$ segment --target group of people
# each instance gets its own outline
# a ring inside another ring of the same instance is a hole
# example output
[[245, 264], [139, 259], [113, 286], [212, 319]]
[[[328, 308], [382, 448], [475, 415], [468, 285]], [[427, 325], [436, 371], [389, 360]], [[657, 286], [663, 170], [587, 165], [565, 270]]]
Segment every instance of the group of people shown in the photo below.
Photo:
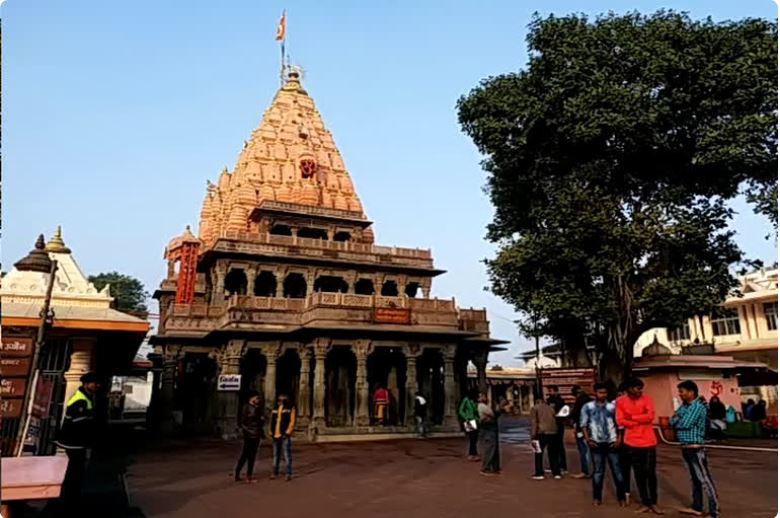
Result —
[[[545, 480], [544, 455], [545, 450], [553, 479], [561, 479], [567, 472], [566, 451], [564, 441], [567, 419], [572, 419], [577, 447], [580, 457], [581, 473], [573, 477], [592, 479], [593, 506], [602, 506], [607, 465], [611, 473], [618, 505], [625, 508], [630, 502], [632, 474], [641, 501], [636, 513], [665, 514], [658, 505], [658, 484], [656, 468], [656, 454], [657, 436], [654, 428], [655, 406], [652, 398], [643, 393], [644, 384], [639, 378], [629, 378], [619, 388], [619, 397], [610, 401], [607, 384], [599, 383], [594, 384], [592, 397], [578, 387], [572, 390], [575, 402], [571, 410], [555, 386], [547, 387], [547, 398], [537, 397], [531, 412], [531, 438], [534, 455], [534, 480]], [[709, 468], [705, 446], [711, 410], [700, 395], [696, 383], [689, 380], [680, 383], [677, 388], [681, 402], [670, 422], [676, 432], [684, 463], [690, 475], [692, 499], [690, 507], [679, 510], [685, 514], [704, 517], [704, 500], [706, 496], [710, 517], [717, 518], [719, 512], [718, 495]], [[495, 408], [489, 404], [487, 394], [472, 392], [460, 403], [458, 415], [468, 439], [468, 460], [482, 460], [482, 475], [500, 474], [498, 419], [501, 414], [510, 411], [510, 403], [503, 401]], [[716, 413], [720, 401], [714, 400]]]
[[[234, 471], [234, 479], [237, 483], [242, 480], [249, 482], [254, 482], [254, 468], [257, 452], [260, 444], [265, 435], [265, 410], [261, 396], [256, 390], [249, 394], [248, 400], [241, 409], [240, 427], [243, 437], [243, 447]], [[295, 426], [296, 416], [295, 406], [286, 394], [280, 394], [270, 414], [270, 422], [268, 428], [268, 436], [272, 439], [273, 449], [273, 457], [271, 479], [277, 478], [280, 474], [281, 460], [283, 456], [286, 465], [285, 480], [290, 481], [293, 475], [292, 458], [292, 438]], [[241, 474], [246, 465], [246, 478], [242, 479]]]

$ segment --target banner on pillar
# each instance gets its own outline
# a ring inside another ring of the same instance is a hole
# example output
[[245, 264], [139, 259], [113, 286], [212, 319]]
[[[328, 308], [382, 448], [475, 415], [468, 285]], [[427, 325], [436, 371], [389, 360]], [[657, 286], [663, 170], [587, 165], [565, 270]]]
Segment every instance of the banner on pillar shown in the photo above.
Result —
[[241, 374], [235, 375], [220, 375], [218, 379], [217, 387], [218, 391], [239, 391], [241, 386]]

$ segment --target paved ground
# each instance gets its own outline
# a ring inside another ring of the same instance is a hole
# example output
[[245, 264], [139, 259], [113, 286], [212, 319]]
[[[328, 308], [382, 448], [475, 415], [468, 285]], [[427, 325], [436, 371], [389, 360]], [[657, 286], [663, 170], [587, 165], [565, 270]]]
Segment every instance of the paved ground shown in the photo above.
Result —
[[[264, 478], [255, 484], [233, 483], [228, 476], [240, 448], [238, 444], [212, 441], [173, 445], [136, 455], [127, 477], [133, 505], [139, 507], [150, 518], [251, 517], [271, 515], [278, 518], [306, 516], [321, 518], [350, 516], [363, 517], [474, 517], [489, 514], [507, 516], [513, 513], [541, 517], [564, 516], [633, 516], [630, 512], [617, 507], [612, 492], [605, 493], [606, 505], [595, 511], [590, 504], [590, 482], [576, 479], [531, 481], [532, 460], [523, 423], [508, 423], [511, 427], [502, 448], [504, 474], [498, 477], [479, 476], [479, 464], [464, 461], [464, 441], [452, 439], [443, 440], [314, 445], [296, 444], [294, 453], [296, 476], [292, 482]], [[725, 517], [767, 517], [777, 515], [777, 454], [738, 451], [711, 451], [711, 461]], [[688, 482], [678, 450], [672, 447], [659, 447], [660, 500], [668, 515], [679, 516], [673, 508], [688, 504]], [[259, 454], [257, 474], [267, 475], [269, 468], [270, 448], [264, 446]], [[569, 445], [570, 466], [576, 466], [576, 451]]]

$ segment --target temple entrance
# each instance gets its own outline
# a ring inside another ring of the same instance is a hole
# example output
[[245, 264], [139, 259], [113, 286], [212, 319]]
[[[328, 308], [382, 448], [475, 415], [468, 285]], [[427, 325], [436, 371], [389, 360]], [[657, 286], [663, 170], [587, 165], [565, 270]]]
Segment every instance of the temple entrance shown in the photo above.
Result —
[[182, 362], [177, 384], [175, 412], [180, 412], [179, 417], [175, 416], [174, 420], [180, 420], [183, 433], [210, 433], [213, 423], [213, 396], [216, 391], [215, 387], [217, 372], [216, 362], [205, 353], [186, 353]]
[[355, 389], [357, 362], [354, 354], [350, 348], [345, 346], [334, 346], [328, 354], [325, 361], [326, 385], [326, 395], [325, 414], [327, 426], [342, 427], [352, 425], [355, 413]]
[[435, 349], [425, 349], [422, 354], [418, 359], [417, 367], [418, 377], [418, 385], [423, 395], [429, 402], [428, 409], [428, 417], [433, 424], [442, 424], [444, 413], [444, 387], [443, 362], [440, 351]]
[[370, 394], [369, 412], [373, 423], [378, 418], [374, 414], [374, 393], [379, 386], [386, 388], [390, 394], [390, 402], [386, 424], [391, 425], [402, 425], [405, 413], [406, 399], [406, 358], [400, 348], [377, 347], [367, 360], [367, 378]]
[[281, 394], [286, 394], [296, 406], [298, 403], [298, 392], [300, 376], [300, 370], [301, 364], [300, 359], [296, 351], [292, 349], [288, 349], [277, 359], [276, 370], [276, 395], [273, 397], [277, 397]]

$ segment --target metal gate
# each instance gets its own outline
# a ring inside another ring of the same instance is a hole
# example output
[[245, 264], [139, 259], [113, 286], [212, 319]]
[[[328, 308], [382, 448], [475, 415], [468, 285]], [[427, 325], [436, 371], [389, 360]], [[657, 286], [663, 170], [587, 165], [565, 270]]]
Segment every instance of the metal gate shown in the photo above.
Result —
[[42, 420], [37, 455], [51, 455], [55, 453], [56, 449], [53, 442], [62, 419], [65, 403], [64, 398], [66, 387], [64, 374], [69, 367], [72, 345], [71, 339], [54, 339], [47, 341], [42, 349], [40, 359], [40, 375], [43, 379], [52, 383], [52, 395], [49, 405], [48, 417]]

